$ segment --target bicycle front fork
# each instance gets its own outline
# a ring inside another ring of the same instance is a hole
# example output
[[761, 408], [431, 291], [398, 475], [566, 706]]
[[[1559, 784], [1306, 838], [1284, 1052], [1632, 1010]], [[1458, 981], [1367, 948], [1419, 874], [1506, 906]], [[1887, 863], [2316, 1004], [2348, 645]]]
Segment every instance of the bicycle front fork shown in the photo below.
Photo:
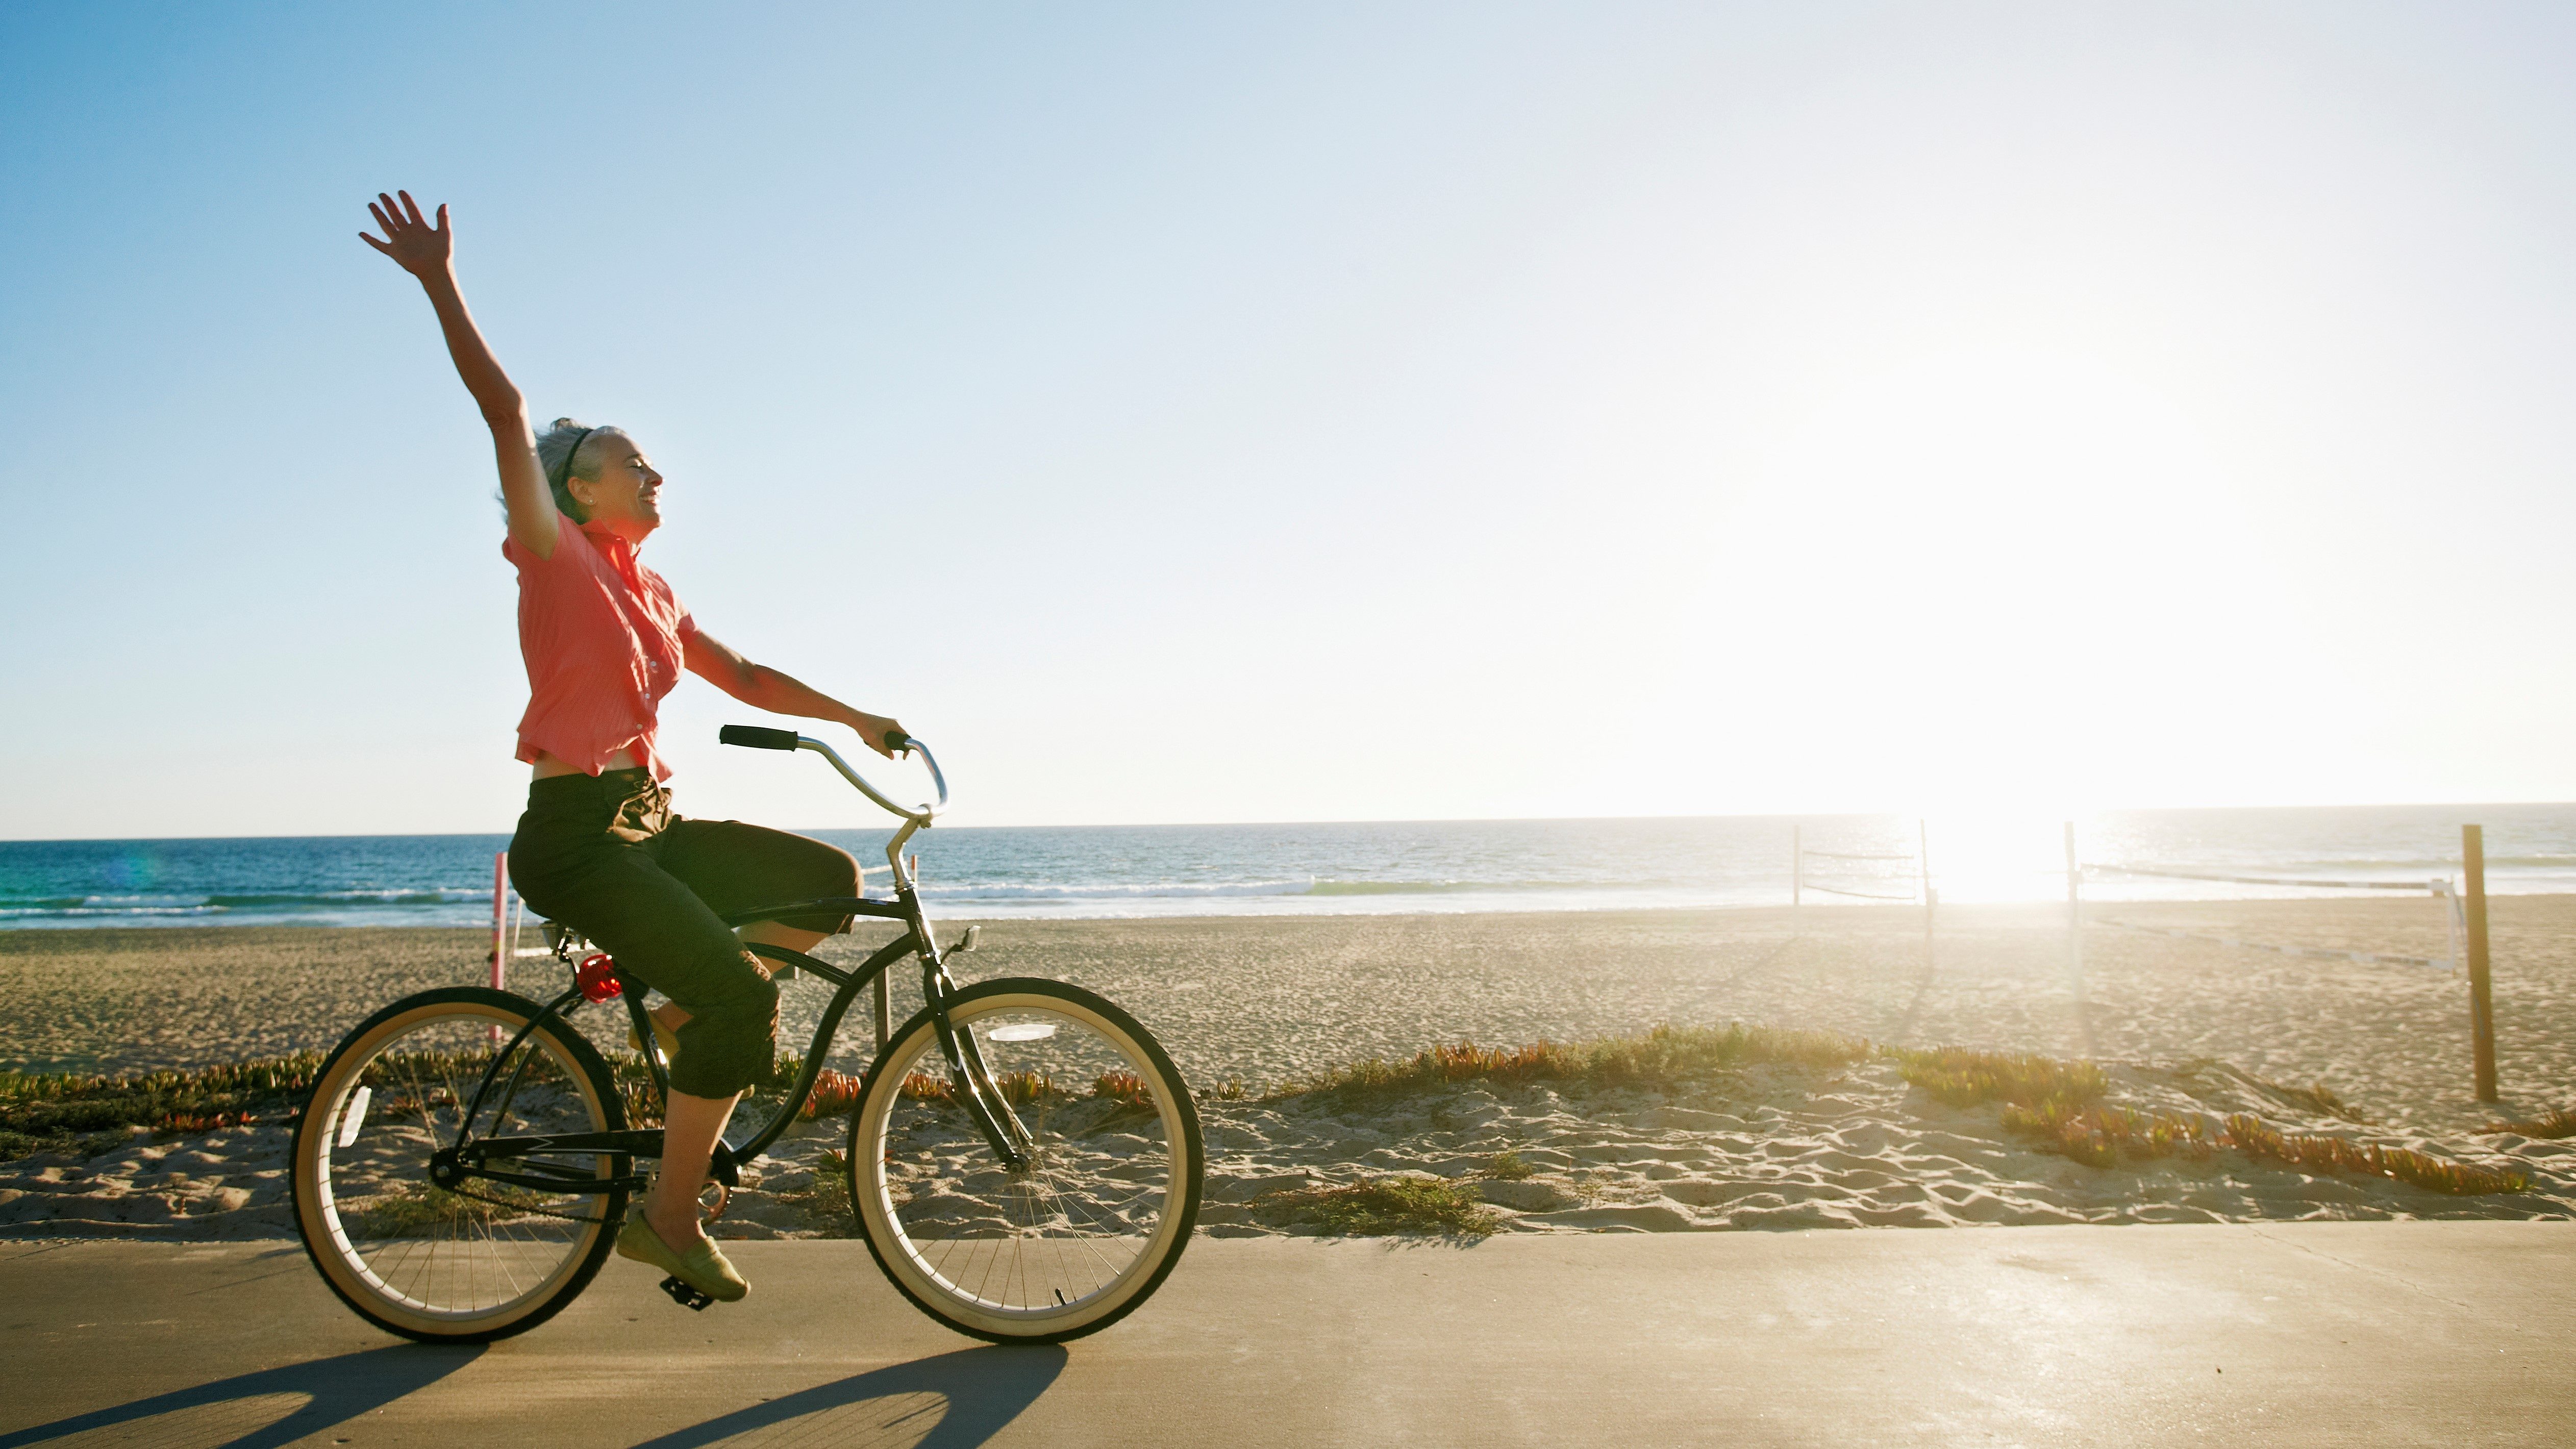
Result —
[[1015, 1171], [1025, 1169], [1034, 1157], [1035, 1138], [1019, 1120], [983, 1058], [970, 1029], [961, 1030], [952, 1023], [946, 1006], [956, 990], [937, 955], [925, 952], [924, 991], [944, 1055], [949, 1059], [971, 1120], [1005, 1166]]

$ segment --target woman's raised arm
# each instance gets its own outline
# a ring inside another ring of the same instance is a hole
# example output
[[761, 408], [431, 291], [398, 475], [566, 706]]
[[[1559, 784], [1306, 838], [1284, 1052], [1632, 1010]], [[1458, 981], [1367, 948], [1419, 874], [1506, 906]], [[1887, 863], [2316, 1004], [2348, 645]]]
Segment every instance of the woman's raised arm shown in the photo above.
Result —
[[415, 276], [430, 299], [456, 369], [491, 430], [511, 537], [540, 557], [550, 557], [557, 543], [557, 509], [538, 457], [522, 397], [493, 356], [467, 310], [452, 270], [452, 242], [446, 205], [437, 207], [435, 224], [427, 221], [406, 191], [390, 196], [383, 194], [368, 207], [386, 240], [361, 232], [361, 239]]

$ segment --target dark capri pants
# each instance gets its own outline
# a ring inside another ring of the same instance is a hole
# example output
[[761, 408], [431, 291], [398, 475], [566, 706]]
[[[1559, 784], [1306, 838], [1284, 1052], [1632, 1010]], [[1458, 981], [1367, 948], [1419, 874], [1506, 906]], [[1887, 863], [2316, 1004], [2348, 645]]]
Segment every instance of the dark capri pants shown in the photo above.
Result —
[[[727, 1098], [771, 1076], [779, 994], [766, 969], [720, 919], [727, 912], [793, 901], [860, 895], [858, 867], [849, 854], [819, 840], [733, 821], [688, 820], [671, 813], [669, 792], [642, 769], [536, 779], [509, 849], [510, 879], [531, 908], [580, 932], [611, 955], [622, 969], [690, 1012], [671, 1066], [671, 1087], [702, 1098]], [[784, 925], [829, 934], [847, 929], [847, 916], [785, 917]]]

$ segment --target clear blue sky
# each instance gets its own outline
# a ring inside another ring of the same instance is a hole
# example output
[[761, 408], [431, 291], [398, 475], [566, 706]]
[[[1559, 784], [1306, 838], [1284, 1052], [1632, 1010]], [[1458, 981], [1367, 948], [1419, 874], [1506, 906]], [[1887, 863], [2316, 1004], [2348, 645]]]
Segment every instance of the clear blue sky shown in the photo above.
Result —
[[[2576, 18], [2541, 6], [1475, 6], [11, 7], [0, 11], [0, 678], [0, 837], [506, 830], [524, 788], [509, 734], [524, 697], [487, 445], [412, 283], [354, 238], [379, 187], [453, 206], [466, 294], [534, 409], [629, 427], [671, 478], [651, 561], [718, 637], [938, 741], [977, 824], [2576, 798], [2569, 384], [2576, 381]], [[712, 745], [733, 709], [691, 680], [665, 713], [686, 811], [813, 826], [865, 821], [806, 767]]]

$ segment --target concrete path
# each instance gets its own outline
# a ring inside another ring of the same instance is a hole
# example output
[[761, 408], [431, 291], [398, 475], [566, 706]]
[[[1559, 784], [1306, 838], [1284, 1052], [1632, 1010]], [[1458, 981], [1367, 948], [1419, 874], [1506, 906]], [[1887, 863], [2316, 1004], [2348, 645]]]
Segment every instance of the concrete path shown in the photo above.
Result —
[[1470, 1248], [1358, 1240], [1200, 1240], [1161, 1295], [1127, 1323], [1062, 1348], [997, 1349], [950, 1335], [900, 1302], [856, 1243], [744, 1243], [737, 1250], [756, 1291], [749, 1303], [690, 1315], [658, 1295], [646, 1271], [614, 1260], [588, 1294], [549, 1326], [483, 1350], [420, 1348], [379, 1335], [339, 1306], [291, 1243], [188, 1246], [100, 1243], [0, 1245], [0, 1449], [23, 1445], [825, 1445], [1854, 1444], [2567, 1444], [2576, 1441], [2576, 1223], [2355, 1223], [2208, 1227], [2101, 1227], [1503, 1238]]

